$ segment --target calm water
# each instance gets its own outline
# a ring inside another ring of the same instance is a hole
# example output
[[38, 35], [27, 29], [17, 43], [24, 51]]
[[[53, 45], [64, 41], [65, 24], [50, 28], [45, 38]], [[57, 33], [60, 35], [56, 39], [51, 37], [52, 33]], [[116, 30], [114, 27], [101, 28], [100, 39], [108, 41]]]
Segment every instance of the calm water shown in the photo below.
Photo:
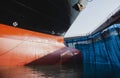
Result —
[[81, 66], [77, 65], [79, 66], [74, 65], [70, 66], [32, 66], [16, 67], [0, 67], [0, 78], [120, 78], [120, 71], [119, 66], [115, 65], [117, 66], [106, 65], [102, 65], [96, 64], [98, 65], [87, 64], [82, 65], [84, 66]]

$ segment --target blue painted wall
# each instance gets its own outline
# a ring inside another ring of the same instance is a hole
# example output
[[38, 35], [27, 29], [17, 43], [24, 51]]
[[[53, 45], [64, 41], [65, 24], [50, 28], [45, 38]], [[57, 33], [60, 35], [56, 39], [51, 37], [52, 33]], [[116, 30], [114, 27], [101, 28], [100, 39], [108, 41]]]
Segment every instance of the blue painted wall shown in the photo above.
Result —
[[112, 66], [120, 66], [120, 24], [114, 24], [105, 29], [100, 32], [96, 33], [96, 34], [83, 37], [79, 37], [69, 38], [65, 39], [65, 44], [69, 47], [75, 48], [80, 50], [82, 52], [83, 56], [83, 63], [101, 64], [108, 64]]

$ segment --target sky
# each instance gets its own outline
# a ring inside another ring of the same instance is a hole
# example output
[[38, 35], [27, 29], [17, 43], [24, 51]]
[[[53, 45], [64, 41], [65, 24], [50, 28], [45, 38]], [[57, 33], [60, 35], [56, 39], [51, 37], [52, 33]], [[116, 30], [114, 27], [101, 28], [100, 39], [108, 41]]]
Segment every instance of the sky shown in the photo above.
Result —
[[120, 5], [120, 0], [93, 0], [92, 2], [88, 2], [88, 3], [85, 9], [80, 12], [78, 16], [69, 29], [65, 35], [65, 37], [71, 37], [76, 36], [87, 35], [85, 34], [89, 33], [93, 31], [97, 28], [102, 24], [104, 23], [104, 21], [108, 19], [116, 10]]

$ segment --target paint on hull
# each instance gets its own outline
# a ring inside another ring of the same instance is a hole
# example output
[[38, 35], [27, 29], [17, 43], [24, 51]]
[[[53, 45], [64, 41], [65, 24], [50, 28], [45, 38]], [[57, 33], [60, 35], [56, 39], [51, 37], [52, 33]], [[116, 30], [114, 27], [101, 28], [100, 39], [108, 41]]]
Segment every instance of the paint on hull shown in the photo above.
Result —
[[62, 37], [58, 36], [55, 36], [41, 33], [35, 32], [29, 30], [25, 30], [20, 28], [13, 27], [1, 24], [0, 25], [0, 66], [12, 66], [35, 65], [51, 65], [67, 63], [69, 61], [74, 57], [76, 56], [79, 57], [73, 60], [77, 60], [81, 59], [81, 55], [79, 51], [78, 50], [69, 48], [64, 45], [64, 41]]

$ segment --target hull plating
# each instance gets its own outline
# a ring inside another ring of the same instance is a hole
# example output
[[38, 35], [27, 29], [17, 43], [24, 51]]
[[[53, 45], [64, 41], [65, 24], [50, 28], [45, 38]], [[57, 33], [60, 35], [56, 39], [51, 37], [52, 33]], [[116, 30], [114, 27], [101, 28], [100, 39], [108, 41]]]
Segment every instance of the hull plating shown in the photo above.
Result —
[[16, 66], [23, 65], [51, 65], [67, 63], [69, 61], [74, 57], [77, 56], [79, 58], [81, 58], [81, 55], [79, 51], [75, 49], [73, 49], [66, 47], [63, 43], [64, 41], [62, 37], [50, 35], [45, 34], [31, 31], [26, 30], [9, 26], [1, 24], [0, 25], [0, 65], [3, 66]]

